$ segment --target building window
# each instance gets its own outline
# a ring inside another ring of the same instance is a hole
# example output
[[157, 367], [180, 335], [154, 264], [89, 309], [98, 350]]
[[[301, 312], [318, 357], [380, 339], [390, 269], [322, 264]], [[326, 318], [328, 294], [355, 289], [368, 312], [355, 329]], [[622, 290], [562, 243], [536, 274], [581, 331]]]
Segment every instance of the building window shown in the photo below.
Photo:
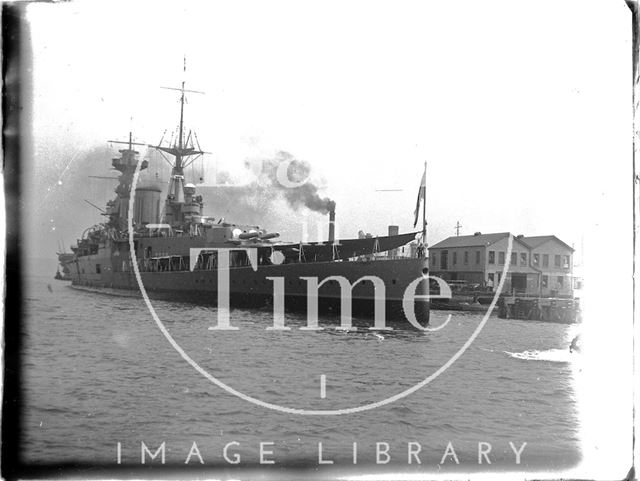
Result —
[[476, 256], [475, 254], [476, 260], [476, 264], [480, 264], [480, 260], [481, 254], [480, 256], [480, 251], [476, 251]]
[[441, 253], [440, 263], [441, 265], [441, 269], [443, 270], [447, 270], [448, 266], [448, 252], [447, 250], [443, 250]]
[[468, 251], [464, 251], [464, 264], [467, 265], [468, 265], [469, 260]]
[[561, 266], [561, 256], [559, 255], [555, 255], [554, 258], [554, 266], [558, 268], [562, 267]]
[[543, 254], [543, 267], [549, 267], [549, 255], [547, 254]]
[[490, 264], [495, 264], [495, 251], [489, 251], [488, 262]]
[[516, 265], [517, 263], [517, 253], [513, 252], [511, 254], [510, 265]]
[[543, 288], [547, 288], [548, 286], [548, 277], [547, 275], [543, 275], [542, 278], [542, 286]]
[[564, 277], [562, 276], [558, 276], [557, 279], [558, 286], [561, 288], [563, 288], [564, 282]]
[[432, 268], [433, 267], [435, 267], [437, 262], [437, 256], [433, 255], [435, 256], [432, 256], [430, 260]]
[[101, 272], [101, 266], [100, 264], [96, 264], [96, 266], [95, 270], [97, 274], [100, 274]]
[[500, 282], [501, 278], [501, 273], [499, 272], [497, 272], [496, 275], [497, 282]]
[[503, 251], [499, 252], [498, 261], [499, 264], [504, 265], [505, 263], [505, 253], [506, 252]]
[[527, 253], [521, 253], [520, 256], [520, 265], [522, 266], [526, 266], [527, 264]]
[[489, 273], [488, 276], [488, 285], [492, 287], [493, 287], [494, 283], [494, 273]]
[[455, 265], [457, 264], [457, 251], [453, 251], [452, 256], [452, 264]]
[[533, 254], [533, 264], [535, 267], [539, 266], [539, 254]]
[[564, 256], [563, 257], [563, 268], [568, 269], [570, 266], [570, 256], [566, 255]]

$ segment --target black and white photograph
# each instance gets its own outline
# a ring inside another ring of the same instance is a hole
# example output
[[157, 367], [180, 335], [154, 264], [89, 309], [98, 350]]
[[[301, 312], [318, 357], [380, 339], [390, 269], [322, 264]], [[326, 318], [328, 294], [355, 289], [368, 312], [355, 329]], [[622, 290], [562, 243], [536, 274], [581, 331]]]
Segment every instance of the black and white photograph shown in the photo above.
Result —
[[80, 1], [3, 3], [4, 285], [2, 467], [3, 479], [347, 479], [351, 480], [564, 479], [635, 479], [634, 410], [634, 285], [639, 174], [634, 161], [638, 146], [637, 2], [629, 0], [542, 0], [537, 2], [402, 0]]

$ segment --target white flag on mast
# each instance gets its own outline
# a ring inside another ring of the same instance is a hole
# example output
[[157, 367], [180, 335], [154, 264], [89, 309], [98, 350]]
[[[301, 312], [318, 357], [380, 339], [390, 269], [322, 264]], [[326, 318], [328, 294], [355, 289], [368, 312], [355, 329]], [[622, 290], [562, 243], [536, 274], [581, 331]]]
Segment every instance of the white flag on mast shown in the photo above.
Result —
[[426, 194], [426, 163], [425, 168], [420, 185], [416, 205], [415, 212], [414, 229], [418, 222], [420, 207], [421, 199], [424, 203]]

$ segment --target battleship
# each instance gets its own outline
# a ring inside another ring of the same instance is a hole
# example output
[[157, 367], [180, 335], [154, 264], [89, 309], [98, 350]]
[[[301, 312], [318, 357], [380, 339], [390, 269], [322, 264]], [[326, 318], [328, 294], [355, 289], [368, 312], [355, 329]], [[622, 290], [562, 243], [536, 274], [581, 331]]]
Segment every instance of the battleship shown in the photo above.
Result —
[[[140, 282], [149, 297], [233, 307], [272, 306], [290, 310], [306, 310], [311, 305], [319, 312], [348, 314], [367, 323], [373, 318], [380, 327], [378, 315], [388, 324], [410, 323], [417, 327], [429, 325], [428, 265], [424, 243], [427, 221], [423, 218], [423, 231], [399, 234], [398, 228], [390, 225], [388, 236], [362, 236], [352, 239], [337, 239], [335, 233], [335, 203], [329, 206], [329, 235], [325, 242], [286, 242], [279, 239], [279, 234], [257, 226], [230, 222], [221, 217], [204, 215], [204, 200], [193, 183], [185, 183], [185, 168], [205, 153], [201, 148], [196, 133], [186, 129], [184, 121], [186, 89], [184, 80], [178, 90], [180, 108], [177, 132], [167, 143], [162, 140], [156, 145], [133, 142], [132, 133], [111, 164], [120, 173], [114, 199], [108, 201], [102, 213], [106, 220], [86, 229], [72, 250], [73, 256], [59, 256], [63, 271], [70, 278], [73, 287], [94, 290], [140, 291]], [[139, 159], [138, 145], [157, 151], [171, 164], [171, 175], [167, 183], [137, 181], [139, 172], [148, 168], [149, 161]], [[219, 297], [224, 290], [226, 300]]]

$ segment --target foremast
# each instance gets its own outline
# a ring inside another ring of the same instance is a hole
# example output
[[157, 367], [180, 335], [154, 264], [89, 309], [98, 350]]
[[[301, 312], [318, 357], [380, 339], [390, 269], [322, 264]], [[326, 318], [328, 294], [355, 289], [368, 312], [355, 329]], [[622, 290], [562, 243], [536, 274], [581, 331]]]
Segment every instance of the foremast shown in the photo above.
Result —
[[[128, 145], [127, 147], [119, 150], [121, 156], [112, 159], [112, 167], [122, 173], [118, 179], [119, 183], [115, 190], [117, 197], [112, 201], [107, 202], [107, 214], [109, 217], [109, 226], [113, 228], [117, 231], [122, 231], [126, 230], [129, 205], [129, 201], [134, 173], [139, 160], [138, 157], [139, 152], [134, 149], [135, 145], [143, 146], [147, 144], [133, 142], [132, 135], [130, 131], [128, 141], [119, 141], [111, 140], [108, 142]], [[140, 169], [143, 170], [147, 168], [148, 164], [148, 160], [143, 160]]]

